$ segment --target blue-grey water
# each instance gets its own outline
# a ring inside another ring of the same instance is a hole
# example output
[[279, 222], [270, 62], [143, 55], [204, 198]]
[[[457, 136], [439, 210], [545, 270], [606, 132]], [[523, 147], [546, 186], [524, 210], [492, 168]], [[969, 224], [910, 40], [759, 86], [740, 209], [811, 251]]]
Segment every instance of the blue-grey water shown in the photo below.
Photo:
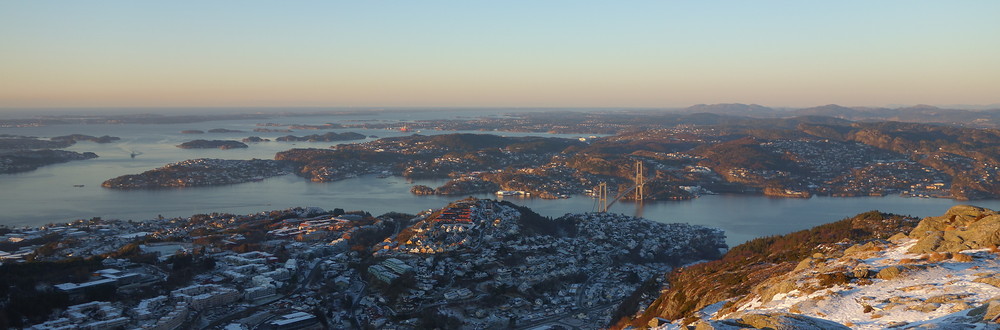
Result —
[[[285, 117], [268, 120], [241, 120], [159, 125], [61, 125], [25, 128], [0, 128], [0, 133], [46, 137], [70, 134], [109, 135], [121, 137], [121, 141], [108, 144], [80, 142], [68, 150], [96, 152], [100, 158], [46, 166], [34, 171], [0, 176], [0, 224], [11, 226], [36, 225], [92, 218], [145, 220], [159, 217], [178, 217], [201, 213], [222, 212], [242, 214], [300, 206], [364, 210], [376, 215], [392, 211], [411, 213], [439, 207], [462, 196], [413, 196], [408, 191], [413, 184], [440, 185], [444, 180], [412, 181], [397, 177], [381, 179], [367, 176], [329, 183], [314, 183], [293, 175], [269, 178], [263, 181], [223, 186], [176, 189], [122, 191], [102, 188], [100, 184], [107, 179], [127, 174], [135, 174], [181, 160], [205, 157], [231, 159], [272, 158], [276, 152], [294, 148], [327, 148], [332, 142], [268, 142], [253, 144], [247, 149], [181, 149], [174, 146], [193, 139], [241, 139], [248, 136], [271, 138], [287, 135], [323, 134], [326, 130], [299, 130], [293, 133], [260, 133], [251, 131], [261, 122], [296, 124], [344, 123], [350, 120], [379, 120], [392, 121], [485, 115], [461, 111], [445, 112], [437, 111], [345, 116]], [[942, 214], [950, 206], [966, 203], [951, 200], [887, 197], [780, 199], [757, 196], [717, 195], [686, 201], [647, 202], [641, 207], [627, 202], [615, 204], [611, 211], [633, 215], [638, 214], [660, 222], [683, 222], [722, 228], [727, 232], [729, 244], [737, 244], [755, 237], [786, 233], [837, 220], [870, 210], [876, 210], [922, 217]], [[508, 198], [512, 202], [529, 207], [546, 216], [557, 216], [571, 212], [585, 212], [593, 210], [593, 200], [583, 195], [567, 199], [551, 200]], [[338, 129], [383, 137], [411, 134], [392, 130]], [[180, 134], [181, 130], [208, 130], [214, 128], [239, 129], [244, 133], [202, 134]], [[530, 135], [578, 137], [583, 135], [493, 132], [504, 135]], [[970, 202], [987, 208], [1000, 209], [1000, 200]], [[444, 134], [452, 131], [425, 131], [420, 134]], [[143, 153], [133, 160], [129, 155], [132, 150]], [[481, 197], [495, 198], [491, 195], [477, 195]]]

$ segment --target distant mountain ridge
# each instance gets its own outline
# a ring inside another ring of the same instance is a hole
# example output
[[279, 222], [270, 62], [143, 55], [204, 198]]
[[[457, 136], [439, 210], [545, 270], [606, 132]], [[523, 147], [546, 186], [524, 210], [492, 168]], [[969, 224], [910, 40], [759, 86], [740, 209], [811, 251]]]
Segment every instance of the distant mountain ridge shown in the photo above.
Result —
[[728, 104], [702, 104], [694, 105], [681, 111], [692, 113], [707, 113], [731, 115], [742, 116], [765, 117], [773, 117], [778, 116], [780, 112], [772, 108], [756, 104], [726, 103]]
[[936, 123], [985, 128], [1000, 128], [1000, 106], [982, 110], [975, 110], [944, 108], [928, 105], [917, 105], [894, 108], [880, 107], [848, 107], [835, 104], [795, 109], [777, 109], [756, 104], [726, 103], [722, 104], [699, 104], [675, 111], [682, 114], [699, 114], [703, 113], [720, 115], [762, 118], [784, 118], [802, 116], [823, 116], [855, 121], [892, 121], [926, 123]]

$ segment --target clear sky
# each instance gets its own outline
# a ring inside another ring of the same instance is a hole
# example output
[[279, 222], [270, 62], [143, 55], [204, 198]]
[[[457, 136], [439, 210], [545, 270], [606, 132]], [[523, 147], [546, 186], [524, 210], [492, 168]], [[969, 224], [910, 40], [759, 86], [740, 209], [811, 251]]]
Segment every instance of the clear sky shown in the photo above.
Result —
[[755, 103], [773, 106], [928, 104], [1000, 104], [1000, 1], [551, 1], [176, 1], [100, 1], [0, 0], [0, 107], [325, 106], [414, 106], [675, 107], [703, 103]]

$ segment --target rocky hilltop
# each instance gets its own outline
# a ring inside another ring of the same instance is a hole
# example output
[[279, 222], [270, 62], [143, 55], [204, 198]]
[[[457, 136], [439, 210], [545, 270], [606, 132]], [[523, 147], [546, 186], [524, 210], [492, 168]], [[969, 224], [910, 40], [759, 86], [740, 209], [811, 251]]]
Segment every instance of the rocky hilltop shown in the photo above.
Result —
[[[1000, 215], [995, 211], [974, 206], [962, 205], [951, 208], [942, 216], [925, 218], [914, 226], [909, 218], [872, 212], [798, 233], [755, 240], [736, 247], [720, 260], [677, 270], [670, 275], [671, 287], [643, 312], [619, 322], [618, 326], [658, 326], [664, 328], [728, 329], [744, 328], [803, 329], [859, 328], [864, 329], [899, 328], [963, 328], [994, 329], [1000, 327], [1000, 255]], [[894, 228], [901, 230], [889, 238], [884, 235]], [[881, 228], [873, 231], [872, 224]]]

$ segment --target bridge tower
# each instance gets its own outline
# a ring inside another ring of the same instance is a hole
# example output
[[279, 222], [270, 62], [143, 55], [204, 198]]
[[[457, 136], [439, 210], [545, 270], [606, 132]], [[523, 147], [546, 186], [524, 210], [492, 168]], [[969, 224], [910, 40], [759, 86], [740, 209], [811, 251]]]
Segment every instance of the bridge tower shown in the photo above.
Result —
[[641, 160], [637, 160], [635, 170], [635, 176], [634, 180], [636, 185], [635, 192], [635, 201], [640, 202], [644, 200], [644, 189], [645, 179], [643, 163]]
[[594, 193], [597, 197], [597, 208], [598, 212], [606, 213], [608, 208], [608, 191], [606, 182], [602, 182], [594, 189]]

